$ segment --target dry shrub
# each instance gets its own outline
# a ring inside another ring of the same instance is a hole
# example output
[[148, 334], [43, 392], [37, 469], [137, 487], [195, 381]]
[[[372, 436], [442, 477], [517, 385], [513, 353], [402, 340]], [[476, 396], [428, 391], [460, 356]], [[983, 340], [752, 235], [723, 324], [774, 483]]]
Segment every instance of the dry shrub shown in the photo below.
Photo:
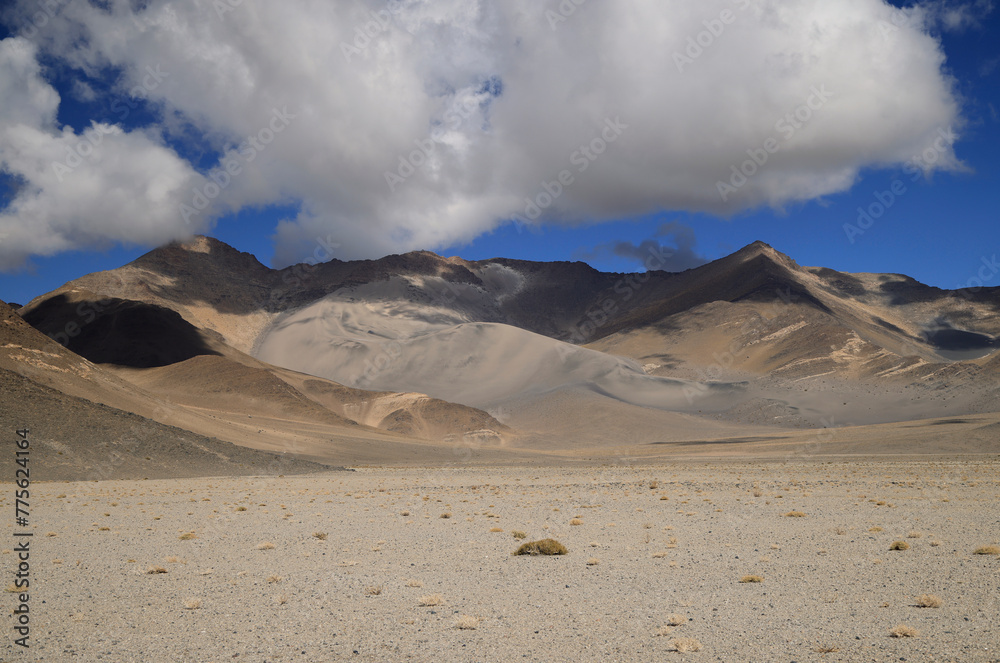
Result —
[[974, 554], [981, 555], [1000, 555], [1000, 546], [990, 545], [988, 546], [982, 546], [975, 549]]
[[578, 526], [583, 525], [583, 520], [582, 520], [578, 518], [574, 518], [570, 520], [569, 524], [572, 526]]
[[697, 639], [691, 638], [676, 638], [670, 643], [678, 653], [696, 652], [702, 650], [702, 644]]
[[439, 518], [444, 519], [448, 519], [452, 518], [452, 514], [450, 512], [447, 512], [440, 514]]
[[178, 538], [181, 540], [188, 540], [195, 539], [197, 535], [193, 532], [188, 532], [183, 534]]
[[418, 605], [424, 607], [429, 607], [443, 605], [444, 601], [443, 597], [439, 594], [433, 594], [418, 598]]
[[922, 532], [912, 531], [907, 535], [907, 538], [915, 539], [917, 538], [921, 538], [922, 536]]
[[522, 531], [517, 530], [513, 530], [512, 533], [513, 538], [520, 540], [521, 540], [527, 537], [527, 533]]
[[455, 620], [454, 627], [458, 629], [468, 630], [472, 630], [476, 629], [480, 621], [478, 618], [466, 615], [461, 615]]
[[799, 511], [791, 511], [784, 514], [785, 517], [796, 517], [794, 518], [806, 517], [806, 513]]
[[667, 617], [667, 624], [671, 626], [680, 626], [688, 622], [688, 618], [684, 615], [673, 613]]
[[762, 583], [765, 579], [761, 576], [753, 575], [745, 575], [740, 579], [739, 583]]
[[275, 548], [274, 544], [270, 542], [261, 542], [255, 547], [259, 550], [270, 550]]
[[168, 572], [165, 568], [158, 566], [151, 566], [146, 569], [146, 574], [164, 574]]
[[377, 596], [381, 594], [383, 590], [383, 586], [370, 586], [365, 588], [364, 593], [368, 596]]
[[890, 631], [890, 635], [895, 638], [916, 637], [919, 635], [919, 631], [906, 625], [900, 624], [895, 627]]
[[489, 530], [492, 533], [498, 533], [503, 532], [503, 529], [499, 527], [494, 527]]
[[824, 654], [831, 653], [836, 653], [840, 651], [839, 647], [828, 645], [819, 645], [812, 650], [816, 653]]
[[932, 594], [923, 594], [915, 598], [915, 606], [922, 608], [940, 608], [943, 602], [941, 598]]
[[314, 532], [312, 536], [317, 539], [323, 541], [327, 540], [328, 536], [329, 535], [325, 532]]
[[569, 553], [564, 545], [555, 540], [550, 538], [524, 543], [512, 555], [563, 555]]
[[867, 531], [871, 532], [876, 533], [884, 531], [882, 527], [877, 526], [873, 526]]
[[406, 584], [407, 587], [415, 588], [419, 588], [423, 586], [422, 581], [415, 579], [409, 579]]
[[589, 566], [594, 566], [599, 564], [600, 560], [596, 558], [592, 558], [588, 559], [587, 564]]
[[890, 545], [889, 551], [904, 551], [910, 548], [909, 544], [901, 540], [897, 540]]
[[184, 606], [185, 610], [195, 610], [200, 608], [202, 604], [201, 600], [193, 598], [185, 599]]

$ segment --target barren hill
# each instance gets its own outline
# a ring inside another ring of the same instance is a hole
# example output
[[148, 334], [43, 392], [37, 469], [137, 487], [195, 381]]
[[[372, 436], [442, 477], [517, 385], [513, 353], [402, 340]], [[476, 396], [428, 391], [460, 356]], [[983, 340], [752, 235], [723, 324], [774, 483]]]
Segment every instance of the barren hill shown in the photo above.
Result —
[[[267, 474], [311, 472], [333, 468], [288, 457], [265, 453], [158, 422], [170, 406], [56, 344], [25, 323], [10, 307], [0, 301], [0, 427], [10, 435], [15, 430], [29, 428], [34, 462], [30, 468], [32, 480], [93, 480], [124, 478]], [[13, 476], [13, 454], [4, 454], [0, 464], [8, 476]]]
[[[84, 276], [30, 303], [21, 312], [42, 329], [57, 330], [80, 320], [72, 308], [84, 300], [107, 307], [91, 324], [135, 317], [169, 320], [179, 338], [178, 356], [146, 370], [116, 358], [115, 374], [153, 392], [167, 394], [193, 408], [199, 404], [228, 411], [296, 412], [300, 417], [431, 440], [481, 438], [496, 446], [534, 449], [601, 444], [599, 419], [619, 417], [633, 427], [626, 437], [641, 443], [703, 436], [710, 438], [738, 437], [738, 431], [869, 424], [996, 411], [1000, 388], [996, 348], [1000, 327], [1000, 289], [944, 291], [895, 274], [847, 274], [820, 267], [805, 267], [760, 241], [715, 262], [680, 273], [609, 274], [580, 263], [541, 263], [504, 259], [472, 261], [418, 252], [372, 260], [299, 265], [276, 271], [212, 238], [199, 238], [157, 249], [118, 269]], [[101, 345], [81, 332], [78, 349], [86, 356]]]

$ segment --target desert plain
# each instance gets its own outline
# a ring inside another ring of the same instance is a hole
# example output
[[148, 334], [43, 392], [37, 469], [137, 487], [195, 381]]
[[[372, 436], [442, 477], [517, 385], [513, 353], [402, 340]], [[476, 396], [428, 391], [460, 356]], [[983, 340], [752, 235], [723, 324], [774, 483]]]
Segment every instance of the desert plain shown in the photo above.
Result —
[[[32, 648], [24, 653], [5, 641], [3, 660], [74, 661], [770, 661], [1000, 661], [1000, 555], [975, 553], [1000, 543], [1000, 467], [995, 458], [818, 457], [789, 459], [537, 464], [533, 466], [459, 464], [434, 467], [364, 467], [291, 476], [40, 483], [33, 490]], [[564, 556], [513, 556], [521, 542], [553, 537], [569, 550]], [[893, 637], [900, 625], [913, 629], [913, 637]], [[3, 565], [10, 566], [12, 550], [3, 549]], [[908, 550], [890, 550], [900, 540]]]

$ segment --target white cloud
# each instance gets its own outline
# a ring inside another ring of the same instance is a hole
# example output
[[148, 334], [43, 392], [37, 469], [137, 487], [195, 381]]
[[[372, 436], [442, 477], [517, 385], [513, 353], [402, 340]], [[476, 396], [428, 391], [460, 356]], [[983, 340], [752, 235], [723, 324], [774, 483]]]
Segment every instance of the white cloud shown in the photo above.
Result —
[[[122, 70], [121, 94], [141, 85], [151, 67], [170, 73], [145, 96], [164, 110], [160, 130], [171, 136], [194, 133], [204, 145], [232, 156], [240, 170], [193, 220], [204, 227], [212, 216], [248, 205], [300, 202], [302, 212], [276, 230], [276, 262], [287, 263], [313, 253], [316, 237], [334, 236], [345, 258], [465, 242], [526, 209], [525, 197], [542, 201], [565, 169], [574, 178], [545, 207], [545, 220], [564, 223], [622, 217], [660, 210], [690, 210], [729, 214], [760, 205], [778, 206], [847, 190], [863, 168], [898, 165], [932, 145], [940, 129], [961, 129], [961, 109], [929, 23], [879, 0], [704, 0], [638, 0], [628, 4], [585, 2], [563, 21], [552, 20], [557, 1], [300, 0], [280, 3], [151, 0], [136, 12], [126, 0], [116, 0], [108, 10], [70, 2], [34, 37], [44, 51], [93, 75], [108, 66]], [[104, 236], [109, 240], [150, 241], [185, 230], [177, 219], [178, 200], [191, 202], [193, 186], [208, 187], [151, 132], [130, 134], [128, 159], [142, 159], [141, 174], [165, 168], [159, 204], [147, 195], [132, 206], [146, 208], [144, 232], [85, 216], [99, 206], [84, 207], [73, 218], [59, 217], [58, 189], [45, 187], [35, 216], [60, 229], [66, 246]], [[735, 194], [722, 199], [718, 186], [771, 137], [780, 147]], [[788, 136], [776, 123], [802, 107], [819, 85], [830, 91], [829, 98]], [[579, 152], [617, 118], [626, 127], [594, 161]], [[276, 108], [296, 116], [260, 150], [246, 140], [266, 130]], [[133, 169], [88, 168], [89, 177], [109, 188]], [[960, 166], [950, 145], [933, 167], [953, 170]], [[690, 39], [704, 43], [696, 57], [685, 55]], [[21, 158], [40, 157], [25, 144]], [[679, 72], [677, 53], [690, 59]], [[238, 4], [220, 16], [216, 7]], [[28, 243], [16, 250], [38, 251]]]
[[116, 125], [96, 123], [78, 135], [70, 127], [56, 128], [55, 116], [60, 96], [41, 77], [34, 46], [19, 37], [0, 41], [0, 163], [5, 174], [18, 180], [17, 193], [0, 215], [0, 259], [7, 269], [19, 266], [31, 255], [51, 255], [65, 250], [105, 246], [115, 241], [144, 245], [157, 244], [208, 228], [204, 223], [187, 226], [178, 213], [178, 205], [201, 178], [186, 162], [165, 146], [154, 131], [126, 132]]
[[72, 86], [73, 95], [78, 99], [82, 101], [89, 102], [96, 100], [98, 95], [91, 85], [84, 81], [80, 80], [74, 80]]

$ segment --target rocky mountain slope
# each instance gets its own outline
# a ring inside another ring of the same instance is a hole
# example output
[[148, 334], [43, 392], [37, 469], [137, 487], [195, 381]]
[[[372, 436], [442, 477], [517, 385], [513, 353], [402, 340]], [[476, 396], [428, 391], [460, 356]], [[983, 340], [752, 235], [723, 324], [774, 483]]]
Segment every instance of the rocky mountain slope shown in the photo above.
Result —
[[201, 237], [157, 249], [118, 269], [87, 275], [29, 303], [20, 313], [49, 335], [67, 334], [70, 348], [114, 367], [114, 375], [194, 408], [198, 402], [233, 411], [293, 412], [334, 425], [351, 425], [423, 439], [483, 439], [496, 446], [540, 447], [562, 438], [599, 445], [596, 417], [626, 417], [643, 441], [696, 434], [720, 437], [751, 426], [786, 428], [856, 425], [996, 411], [1000, 387], [997, 338], [1000, 333], [1000, 289], [944, 291], [895, 274], [847, 274], [820, 267], [804, 267], [763, 243], [754, 243], [725, 258], [682, 273], [608, 274], [581, 263], [540, 263], [503, 259], [472, 261], [419, 252], [373, 260], [299, 265], [276, 271], [214, 239]]

